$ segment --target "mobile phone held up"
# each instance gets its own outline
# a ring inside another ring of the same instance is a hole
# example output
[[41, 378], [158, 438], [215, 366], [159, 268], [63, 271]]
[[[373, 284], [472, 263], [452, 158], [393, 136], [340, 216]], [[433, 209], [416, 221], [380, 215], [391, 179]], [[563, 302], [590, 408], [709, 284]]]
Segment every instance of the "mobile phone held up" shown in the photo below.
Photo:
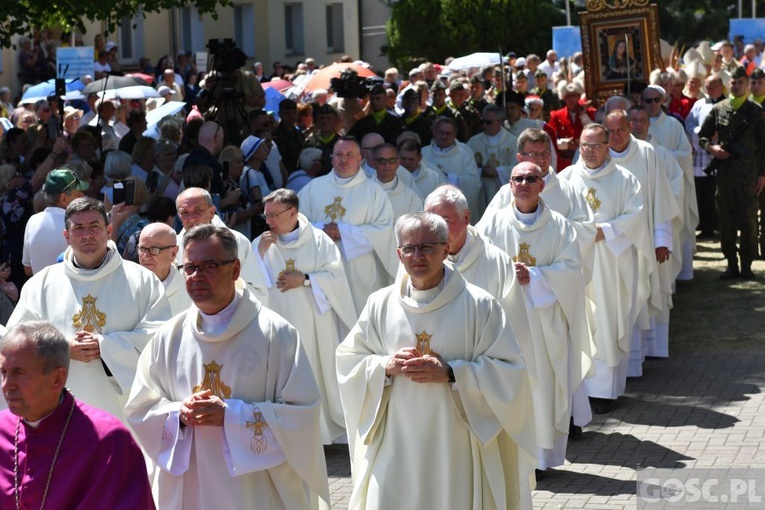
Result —
[[113, 204], [119, 204], [124, 203], [127, 205], [134, 205], [135, 197], [135, 181], [129, 180], [123, 181], [115, 181], [113, 187]]

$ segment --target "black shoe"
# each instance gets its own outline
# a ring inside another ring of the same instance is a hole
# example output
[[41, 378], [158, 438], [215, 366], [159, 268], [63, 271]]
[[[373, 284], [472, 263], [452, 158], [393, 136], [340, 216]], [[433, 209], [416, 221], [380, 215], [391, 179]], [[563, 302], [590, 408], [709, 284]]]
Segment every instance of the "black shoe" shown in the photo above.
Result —
[[591, 397], [589, 398], [592, 410], [596, 414], [605, 414], [611, 412], [615, 408], [616, 404], [616, 400], [612, 399], [595, 398]]
[[570, 421], [569, 432], [569, 438], [575, 441], [581, 439], [583, 432], [583, 428], [574, 424], [572, 417]]
[[737, 266], [728, 266], [724, 273], [720, 275], [720, 280], [729, 280], [740, 277], [740, 273]]
[[740, 275], [742, 279], [747, 280], [755, 280], [756, 278], [755, 274], [752, 271], [750, 267], [744, 267], [746, 268], [742, 268]]

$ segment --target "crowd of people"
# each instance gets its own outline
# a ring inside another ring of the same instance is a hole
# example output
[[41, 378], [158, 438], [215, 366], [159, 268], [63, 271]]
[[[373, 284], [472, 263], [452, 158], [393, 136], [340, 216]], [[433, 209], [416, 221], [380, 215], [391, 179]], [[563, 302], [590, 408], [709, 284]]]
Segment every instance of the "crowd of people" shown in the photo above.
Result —
[[[268, 79], [259, 63], [225, 77], [235, 93], [222, 97], [219, 72], [200, 78], [198, 92], [189, 91], [190, 60], [168, 60], [153, 70], [162, 100], [186, 100], [188, 108], [148, 126], [146, 103], [90, 95], [83, 104], [61, 106], [58, 96], [7, 111], [19, 123], [4, 123], [0, 172], [2, 247], [0, 320], [8, 329], [0, 345], [5, 406], [0, 418], [0, 505], [123, 508], [329, 508], [330, 502], [322, 444], [348, 443], [354, 482], [350, 508], [530, 508], [535, 478], [564, 464], [568, 441], [577, 438], [595, 413], [610, 413], [648, 357], [669, 357], [669, 324], [676, 281], [692, 279], [696, 237], [719, 236], [728, 267], [720, 278], [755, 278], [751, 262], [765, 253], [757, 225], [758, 197], [765, 186], [765, 127], [760, 106], [765, 96], [765, 78], [755, 50], [735, 60], [730, 42], [689, 49], [681, 63], [652, 72], [648, 83], [630, 83], [625, 92], [602, 101], [584, 94], [582, 54], [568, 58], [509, 55], [505, 64], [458, 71], [426, 61], [401, 80], [393, 67], [367, 83], [364, 97], [342, 97], [331, 89], [303, 92], [319, 68], [310, 58], [289, 75], [279, 62]], [[275, 111], [266, 111], [263, 83], [273, 77], [293, 82]], [[112, 50], [102, 37], [95, 54], [105, 70]], [[125, 453], [105, 458], [100, 446]]]

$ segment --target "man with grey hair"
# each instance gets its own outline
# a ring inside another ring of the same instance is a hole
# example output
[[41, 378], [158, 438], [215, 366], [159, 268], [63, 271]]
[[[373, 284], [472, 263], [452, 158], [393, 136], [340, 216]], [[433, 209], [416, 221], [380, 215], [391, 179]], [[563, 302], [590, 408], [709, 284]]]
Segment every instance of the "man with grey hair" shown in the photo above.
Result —
[[[486, 510], [504, 508], [532, 508], [529, 480], [535, 464], [534, 426], [529, 381], [522, 356], [511, 330], [505, 327], [503, 308], [489, 293], [468, 283], [457, 270], [444, 263], [449, 253], [447, 222], [433, 213], [421, 212], [400, 217], [396, 224], [397, 254], [404, 268], [394, 284], [371, 295], [356, 325], [337, 350], [337, 368], [352, 461], [353, 485], [350, 508], [472, 508], [478, 500]], [[440, 487], [435, 491], [401, 491], [405, 484], [421, 487]], [[473, 462], [453, 462], [448, 459], [473, 459]]]
[[680, 204], [683, 221], [683, 228], [680, 236], [682, 268], [676, 279], [680, 280], [691, 280], [693, 276], [693, 255], [696, 250], [695, 230], [699, 221], [698, 208], [696, 197], [693, 164], [693, 150], [682, 123], [676, 119], [667, 115], [662, 111], [661, 103], [667, 95], [663, 87], [656, 85], [649, 85], [641, 94], [642, 103], [648, 113], [650, 120], [649, 132], [658, 145], [662, 145], [671, 152], [682, 169], [684, 174], [684, 183], [683, 204]]
[[[485, 107], [482, 113], [482, 132], [472, 137], [467, 143], [474, 156], [476, 164], [481, 171], [482, 193], [482, 207], [490, 202], [502, 185], [508, 182], [512, 168], [516, 160], [518, 138], [503, 128], [503, 122], [505, 118], [505, 112], [499, 105], [491, 104]], [[482, 214], [484, 211], [475, 211], [475, 214]]]
[[91, 184], [79, 180], [71, 170], [63, 169], [55, 169], [50, 172], [46, 178], [42, 191], [46, 204], [46, 208], [30, 217], [25, 228], [22, 261], [25, 273], [30, 276], [39, 272], [45, 267], [55, 264], [59, 255], [65, 251], [68, 245], [63, 233], [65, 229], [64, 215], [67, 207], [74, 199], [84, 196], [84, 191], [88, 189]]
[[29, 320], [48, 320], [63, 332], [70, 346], [72, 364], [69, 376], [70, 388], [85, 402], [108, 412], [122, 419], [124, 406], [140, 353], [161, 323], [170, 318], [170, 309], [159, 280], [148, 270], [132, 262], [123, 260], [114, 243], [109, 240], [111, 229], [103, 204], [91, 198], [81, 197], [69, 203], [64, 218], [66, 227], [63, 234], [69, 245], [64, 254], [64, 262], [46, 267], [35, 275], [23, 286], [19, 301], [8, 322], [9, 327]]
[[638, 180], [629, 171], [618, 165], [609, 155], [609, 131], [601, 124], [594, 123], [585, 127], [580, 138], [581, 159], [560, 175], [583, 194], [594, 216], [596, 232], [592, 249], [592, 277], [585, 289], [585, 295], [595, 309], [591, 323], [596, 349], [593, 360], [595, 375], [584, 382], [595, 413], [606, 413], [613, 409], [617, 398], [625, 392], [632, 328], [637, 323], [638, 315], [650, 294], [649, 278], [644, 270], [656, 256], [648, 234], [648, 223]]
[[448, 117], [440, 116], [435, 119], [432, 126], [433, 142], [422, 150], [423, 159], [429, 166], [438, 170], [445, 174], [448, 183], [460, 188], [465, 195], [474, 218], [480, 217], [484, 207], [481, 196], [481, 172], [476, 164], [475, 158], [468, 146], [456, 140], [457, 132], [457, 124], [455, 120]]
[[[183, 260], [183, 245], [182, 240], [184, 233], [196, 226], [204, 224], [211, 224], [217, 226], [223, 226], [215, 213], [215, 208], [210, 194], [206, 189], [192, 187], [185, 190], [179, 194], [176, 200], [176, 204], [178, 215], [181, 220], [183, 227], [178, 238], [178, 251], [176, 255], [176, 263], [181, 264]], [[241, 262], [241, 278], [253, 289], [263, 287], [263, 277], [250, 246], [250, 240], [239, 232], [232, 230], [238, 245], [238, 257]]]
[[298, 162], [299, 166], [297, 170], [293, 171], [289, 176], [285, 185], [285, 188], [298, 192], [314, 178], [316, 177], [321, 170], [322, 162], [322, 151], [314, 147], [310, 147], [302, 150], [299, 155]]
[[201, 223], [184, 234], [184, 259], [181, 267], [193, 306], [165, 323], [142, 354], [126, 410], [129, 420], [148, 456], [158, 464], [156, 486], [159, 508], [248, 508], [256, 501], [264, 508], [289, 508], [316, 509], [329, 504], [326, 466], [319, 433], [320, 397], [309, 362], [299, 341], [298, 332], [280, 316], [262, 305], [239, 278], [241, 270], [237, 239], [229, 229]]
[[63, 334], [50, 323], [32, 321], [16, 325], [5, 334], [0, 345], [0, 366], [3, 394], [10, 407], [0, 414], [0, 471], [14, 474], [13, 485], [7, 480], [0, 489], [0, 505], [4, 508], [27, 508], [31, 507], [74, 508], [155, 509], [145, 463], [141, 451], [128, 430], [114, 417], [77, 400], [66, 387], [70, 364], [69, 345]]
[[534, 361], [534, 367], [529, 369], [538, 383], [533, 392], [536, 423], [539, 469], [544, 470], [564, 464], [571, 417], [575, 426], [585, 426], [591, 419], [591, 411], [582, 383], [592, 363], [591, 336], [586, 319], [581, 257], [574, 228], [563, 216], [551, 210], [540, 197], [545, 185], [542, 169], [534, 163], [524, 162], [518, 164], [512, 171], [511, 187], [513, 196], [512, 203], [495, 214], [485, 226], [484, 232], [493, 243], [512, 257], [516, 276], [522, 291], [522, 297], [534, 342], [529, 343], [530, 351], [524, 351], [525, 359]]

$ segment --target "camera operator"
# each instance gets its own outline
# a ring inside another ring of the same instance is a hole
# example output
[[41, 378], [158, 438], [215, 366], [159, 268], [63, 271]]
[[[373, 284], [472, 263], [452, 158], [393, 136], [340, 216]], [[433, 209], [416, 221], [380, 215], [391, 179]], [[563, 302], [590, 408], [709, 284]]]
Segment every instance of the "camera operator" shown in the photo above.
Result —
[[367, 91], [363, 84], [365, 80], [363, 78], [359, 78], [357, 72], [351, 69], [347, 69], [342, 73], [340, 78], [335, 78], [331, 80], [331, 91], [335, 93], [327, 103], [338, 113], [342, 122], [340, 133], [341, 137], [350, 132], [356, 122], [366, 116], [370, 110], [370, 107], [365, 99]]
[[249, 71], [242, 69], [246, 63], [246, 57], [243, 52], [234, 46], [232, 41], [211, 40], [208, 45], [212, 57], [210, 65], [211, 71], [205, 80], [204, 87], [198, 96], [197, 105], [208, 120], [215, 120], [224, 128], [227, 142], [238, 143], [247, 136], [247, 115], [251, 110], [262, 108], [265, 104], [265, 93], [258, 79]]

